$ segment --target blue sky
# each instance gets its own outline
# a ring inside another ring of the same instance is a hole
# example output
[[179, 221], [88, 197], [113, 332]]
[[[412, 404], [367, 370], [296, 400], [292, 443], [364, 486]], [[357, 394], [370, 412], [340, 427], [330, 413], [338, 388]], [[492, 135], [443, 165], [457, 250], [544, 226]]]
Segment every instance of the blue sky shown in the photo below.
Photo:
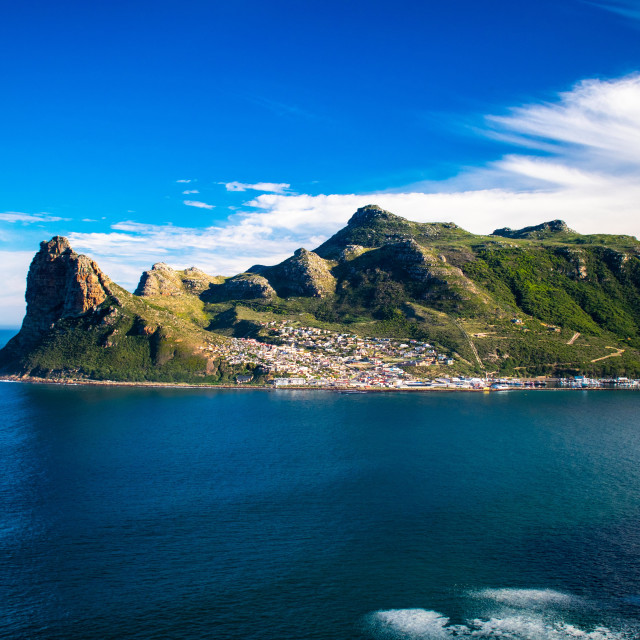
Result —
[[40, 241], [55, 234], [68, 235], [77, 250], [90, 254], [117, 282], [133, 288], [141, 270], [162, 259], [179, 268], [194, 264], [212, 273], [233, 274], [256, 262], [275, 263], [301, 245], [311, 249], [344, 224], [356, 207], [373, 201], [415, 220], [452, 220], [471, 231], [488, 233], [497, 226], [522, 226], [561, 216], [577, 230], [640, 234], [640, 78], [640, 2], [563, 0], [530, 2], [499, 1], [401, 2], [119, 2], [25, 2], [4, 7], [0, 30], [2, 97], [0, 104], [0, 262], [6, 285], [0, 293], [0, 325], [16, 325], [22, 316], [26, 268]]

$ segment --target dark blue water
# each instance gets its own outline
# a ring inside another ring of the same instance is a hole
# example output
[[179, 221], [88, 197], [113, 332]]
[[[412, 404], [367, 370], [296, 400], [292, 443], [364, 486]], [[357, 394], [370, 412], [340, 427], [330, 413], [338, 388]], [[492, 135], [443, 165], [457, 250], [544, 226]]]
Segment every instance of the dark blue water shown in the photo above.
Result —
[[323, 392], [203, 391], [63, 387], [0, 383], [0, 612], [0, 637], [45, 639], [195, 638], [272, 639], [485, 638], [540, 640], [640, 638], [640, 393], [624, 391], [350, 395]]
[[8, 328], [0, 328], [0, 348], [2, 348], [12, 337], [18, 333], [19, 328], [12, 329]]

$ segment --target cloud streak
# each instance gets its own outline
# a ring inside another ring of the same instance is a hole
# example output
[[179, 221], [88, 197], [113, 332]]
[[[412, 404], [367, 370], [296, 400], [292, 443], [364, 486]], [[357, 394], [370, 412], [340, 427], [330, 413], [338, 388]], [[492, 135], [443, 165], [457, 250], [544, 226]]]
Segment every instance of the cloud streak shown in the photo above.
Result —
[[8, 212], [0, 213], [0, 222], [29, 224], [33, 223], [54, 222], [68, 220], [70, 219], [51, 215], [47, 213], [30, 214], [28, 213], [8, 211]]
[[268, 182], [248, 183], [235, 182], [223, 183], [227, 191], [236, 192], [242, 192], [250, 190], [274, 193], [284, 193], [289, 191], [291, 185], [287, 183], [272, 183]]
[[607, 2], [589, 2], [587, 3], [600, 8], [615, 13], [624, 17], [636, 20], [640, 20], [640, 3], [636, 0], [610, 0]]
[[214, 205], [199, 201], [185, 200], [184, 199], [183, 204], [188, 206], [210, 210], [214, 208]]

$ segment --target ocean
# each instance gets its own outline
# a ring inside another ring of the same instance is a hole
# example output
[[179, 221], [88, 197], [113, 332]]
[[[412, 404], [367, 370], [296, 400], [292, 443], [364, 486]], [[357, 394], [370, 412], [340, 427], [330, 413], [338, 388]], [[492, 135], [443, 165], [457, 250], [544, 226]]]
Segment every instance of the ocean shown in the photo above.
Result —
[[0, 348], [2, 348], [12, 337], [18, 333], [19, 328], [12, 329], [10, 328], [0, 328]]
[[498, 638], [502, 640], [626, 640], [640, 637], [640, 396], [635, 391], [546, 391], [470, 393], [402, 393], [347, 395], [321, 391], [199, 390], [51, 386], [0, 382], [0, 637], [19, 639], [315, 639], [340, 640]]

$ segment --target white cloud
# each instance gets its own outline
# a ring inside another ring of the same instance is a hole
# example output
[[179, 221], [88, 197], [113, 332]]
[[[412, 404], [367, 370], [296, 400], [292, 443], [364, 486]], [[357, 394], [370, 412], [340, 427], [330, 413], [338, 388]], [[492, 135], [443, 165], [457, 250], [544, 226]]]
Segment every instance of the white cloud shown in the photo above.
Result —
[[241, 192], [251, 190], [273, 193], [284, 193], [289, 190], [291, 185], [287, 183], [273, 183], [265, 182], [253, 183], [253, 184], [234, 181], [235, 182], [223, 183], [219, 183], [225, 185], [227, 191]]
[[16, 223], [16, 222], [29, 224], [30, 223], [56, 222], [70, 219], [56, 216], [46, 213], [31, 214], [27, 213], [10, 211], [8, 212], [0, 213], [0, 222]]
[[498, 134], [505, 133], [515, 142], [533, 149], [541, 142], [545, 144], [547, 150], [565, 158], [574, 166], [601, 168], [611, 173], [623, 170], [629, 164], [637, 170], [640, 166], [640, 75], [633, 75], [622, 79], [609, 81], [587, 80], [580, 83], [569, 92], [561, 93], [557, 102], [523, 106], [512, 109], [508, 115], [488, 117], [488, 122], [498, 128]]
[[26, 308], [25, 297], [25, 282], [29, 266], [33, 256], [33, 252], [23, 251], [0, 251], [0, 273], [2, 273], [2, 287], [0, 287], [0, 325], [18, 327], [21, 323]]
[[181, 193], [184, 195], [194, 194], [198, 194], [199, 192], [199, 190], [185, 190]]
[[178, 183], [190, 183], [193, 181], [190, 179], [180, 179], [175, 181]]
[[108, 233], [71, 233], [68, 237], [75, 250], [89, 253], [114, 280], [130, 289], [134, 288], [142, 271], [149, 268], [155, 262], [163, 261], [177, 268], [195, 265], [211, 274], [231, 275], [245, 270], [255, 263], [276, 263], [288, 257], [299, 245], [297, 241], [279, 234], [272, 234], [270, 229], [243, 222], [233, 225], [200, 229], [162, 225], [144, 224], [128, 221], [113, 225], [113, 231]]
[[200, 201], [184, 200], [183, 202], [185, 205], [193, 207], [206, 209], [210, 210], [214, 208], [214, 205], [208, 204]]

